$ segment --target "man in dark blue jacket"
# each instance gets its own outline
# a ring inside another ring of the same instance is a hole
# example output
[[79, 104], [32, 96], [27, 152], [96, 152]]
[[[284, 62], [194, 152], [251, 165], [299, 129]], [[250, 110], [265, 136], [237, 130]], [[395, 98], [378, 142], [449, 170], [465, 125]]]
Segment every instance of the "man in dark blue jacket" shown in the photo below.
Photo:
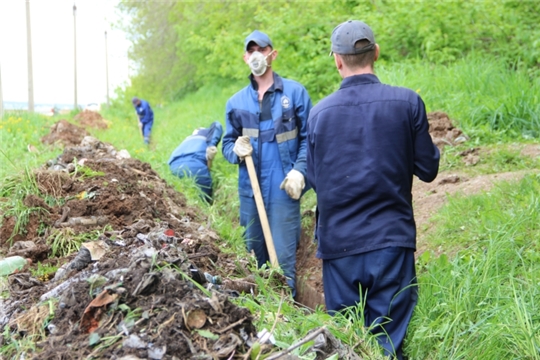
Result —
[[154, 115], [152, 110], [148, 102], [144, 100], [135, 97], [131, 100], [136, 111], [137, 115], [139, 119], [139, 128], [143, 137], [145, 144], [149, 144], [152, 125], [153, 125]]
[[382, 84], [374, 73], [374, 61], [379, 57], [379, 47], [369, 26], [359, 21], [348, 21], [336, 27], [331, 36], [332, 50], [336, 67], [343, 80], [340, 89], [319, 102], [311, 111], [308, 122], [307, 179], [317, 194], [318, 214], [316, 232], [318, 243], [317, 257], [323, 259], [323, 280], [326, 306], [329, 312], [340, 311], [347, 307], [364, 305], [365, 327], [372, 327], [387, 355], [402, 359], [402, 343], [417, 300], [417, 291], [414, 252], [416, 248], [416, 231], [412, 205], [412, 191], [413, 175], [426, 182], [432, 182], [438, 173], [439, 153], [429, 134], [425, 106], [419, 95], [411, 90]]
[[294, 296], [295, 292], [296, 265], [296, 252], [300, 237], [300, 198], [306, 190], [304, 177], [306, 173], [306, 121], [312, 105], [306, 89], [298, 82], [280, 77], [271, 67], [278, 54], [267, 34], [255, 30], [246, 37], [244, 44], [244, 60], [251, 69], [250, 84], [231, 97], [226, 104], [226, 130], [223, 140], [223, 155], [230, 163], [239, 165], [240, 224], [246, 228], [244, 235], [248, 251], [254, 251], [259, 266], [265, 265], [269, 258], [252, 188], [244, 158], [252, 154], [278, 261], [282, 269]]
[[203, 198], [209, 202], [212, 202], [212, 178], [210, 172], [212, 162], [217, 152], [217, 146], [221, 139], [223, 132], [222, 126], [218, 121], [214, 121], [209, 128], [198, 128], [179, 145], [173, 152], [168, 162], [171, 172], [180, 178], [186, 177], [192, 177], [203, 193]]

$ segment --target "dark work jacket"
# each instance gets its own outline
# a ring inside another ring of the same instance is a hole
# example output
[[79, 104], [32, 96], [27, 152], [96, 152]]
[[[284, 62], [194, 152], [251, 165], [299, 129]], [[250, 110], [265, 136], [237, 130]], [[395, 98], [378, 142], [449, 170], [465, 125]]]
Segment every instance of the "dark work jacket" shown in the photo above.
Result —
[[311, 110], [308, 122], [307, 179], [317, 194], [318, 219], [316, 233], [318, 240], [317, 258], [333, 259], [394, 246], [416, 249], [416, 231], [412, 205], [412, 191], [413, 175], [426, 182], [432, 182], [438, 173], [439, 153], [430, 136], [424, 103], [418, 94], [411, 90], [382, 84], [374, 74], [363, 74], [345, 78], [339, 90], [322, 100]]

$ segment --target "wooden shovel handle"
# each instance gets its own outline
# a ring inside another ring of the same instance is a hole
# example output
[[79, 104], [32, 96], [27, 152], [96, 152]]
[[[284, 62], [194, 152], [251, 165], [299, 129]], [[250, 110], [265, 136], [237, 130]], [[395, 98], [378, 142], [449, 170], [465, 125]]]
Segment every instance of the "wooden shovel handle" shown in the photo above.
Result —
[[270, 259], [271, 265], [275, 267], [279, 267], [279, 264], [271, 232], [269, 225], [268, 220], [261, 193], [252, 157], [249, 155], [244, 158], [247, 168], [253, 191], [258, 212], [262, 228], [267, 249]]

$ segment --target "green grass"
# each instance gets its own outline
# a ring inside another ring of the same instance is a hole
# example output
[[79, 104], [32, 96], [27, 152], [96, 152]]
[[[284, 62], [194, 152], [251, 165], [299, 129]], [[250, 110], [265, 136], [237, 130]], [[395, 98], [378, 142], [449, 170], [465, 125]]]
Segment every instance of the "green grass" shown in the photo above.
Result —
[[471, 139], [472, 143], [478, 142], [482, 144], [490, 143], [507, 142], [511, 139], [525, 140], [538, 139], [540, 135], [540, 78], [531, 78], [526, 70], [514, 70], [502, 61], [473, 54], [446, 66], [429, 64], [422, 62], [383, 65], [375, 69], [383, 82], [411, 88], [419, 93], [426, 104], [427, 111], [444, 111]]
[[51, 278], [55, 274], [58, 269], [58, 267], [50, 264], [44, 264], [40, 262], [38, 262], [35, 268], [30, 268], [31, 275], [38, 279], [44, 281], [42, 280], [47, 280]]
[[51, 248], [51, 257], [63, 257], [68, 256], [73, 253], [79, 251], [81, 244], [85, 242], [96, 241], [105, 231], [113, 229], [107, 224], [103, 230], [93, 230], [86, 233], [75, 234], [75, 232], [70, 228], [65, 228], [57, 230], [53, 230], [46, 240], [46, 242]]
[[538, 287], [540, 279], [540, 248], [536, 241], [540, 236], [540, 176], [531, 175], [518, 182], [501, 183], [490, 192], [468, 197], [453, 196], [447, 205], [435, 218], [437, 230], [428, 241], [434, 246], [442, 247], [449, 256], [443, 255], [436, 259], [425, 253], [419, 261], [422, 265], [419, 277], [420, 299], [411, 327], [407, 343], [407, 351], [413, 358], [446, 359], [488, 359], [511, 358], [540, 359], [540, 291]]
[[[23, 171], [25, 167], [33, 168], [41, 166], [48, 160], [54, 158], [58, 155], [58, 148], [49, 146], [42, 144], [40, 139], [49, 132], [50, 126], [61, 118], [57, 116], [53, 117], [48, 117], [37, 114], [31, 114], [21, 111], [14, 112], [5, 112], [4, 115], [0, 120], [0, 179], [4, 179], [7, 176]], [[30, 144], [38, 151], [32, 152], [27, 149]]]
[[0, 199], [4, 199], [0, 203], [0, 212], [5, 218], [14, 217], [15, 221], [14, 227], [10, 236], [6, 241], [11, 245], [13, 237], [20, 233], [25, 233], [28, 222], [32, 213], [36, 213], [40, 216], [49, 214], [46, 209], [39, 207], [29, 207], [24, 204], [25, 198], [29, 195], [38, 195], [40, 192], [33, 172], [29, 168], [25, 168], [17, 174], [6, 177], [0, 190]]
[[[540, 157], [533, 157], [521, 153], [525, 145], [513, 142], [504, 144], [489, 144], [482, 146], [470, 146], [473, 144], [463, 144], [453, 147], [446, 146], [441, 154], [440, 171], [461, 171], [472, 176], [500, 173], [511, 171], [530, 170], [540, 169]], [[466, 160], [468, 152], [476, 149], [477, 153], [472, 156], [478, 157], [478, 162], [474, 163], [467, 163]]]

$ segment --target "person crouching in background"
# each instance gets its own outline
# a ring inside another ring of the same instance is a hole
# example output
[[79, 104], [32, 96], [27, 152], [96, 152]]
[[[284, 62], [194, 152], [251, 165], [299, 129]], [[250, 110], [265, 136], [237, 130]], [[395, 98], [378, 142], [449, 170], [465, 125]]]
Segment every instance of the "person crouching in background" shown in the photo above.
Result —
[[221, 124], [215, 120], [208, 129], [203, 127], [197, 129], [180, 144], [173, 152], [168, 162], [169, 167], [172, 173], [180, 178], [187, 177], [192, 177], [202, 192], [202, 196], [207, 202], [212, 203], [212, 178], [210, 172], [212, 162], [217, 152], [217, 146], [221, 140], [223, 129]]

